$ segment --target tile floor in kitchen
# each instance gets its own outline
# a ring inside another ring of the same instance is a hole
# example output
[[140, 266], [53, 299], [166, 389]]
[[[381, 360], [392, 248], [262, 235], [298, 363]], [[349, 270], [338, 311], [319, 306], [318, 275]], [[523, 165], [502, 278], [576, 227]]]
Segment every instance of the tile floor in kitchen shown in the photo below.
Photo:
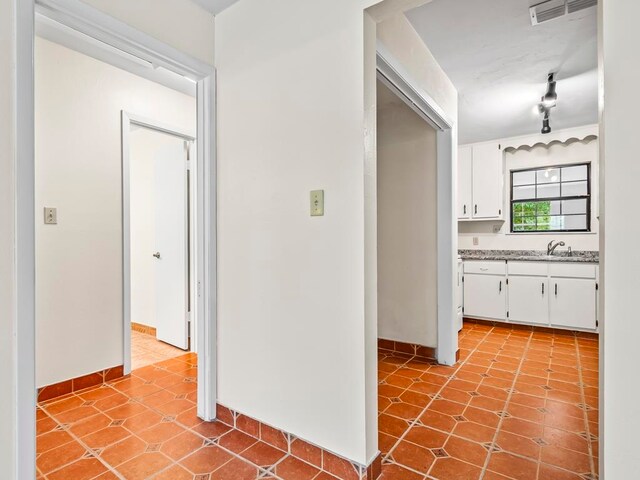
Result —
[[[583, 480], [597, 478], [598, 392], [598, 345], [596, 337], [535, 332], [467, 323], [460, 334], [461, 362], [455, 367], [442, 367], [425, 359], [379, 350], [379, 424], [384, 480], [447, 479]], [[52, 480], [124, 479], [189, 480], [238, 480], [264, 478], [291, 480], [325, 480], [333, 478], [315, 467], [224, 424], [205, 424], [196, 417], [196, 355], [184, 355], [134, 370], [130, 377], [37, 405], [37, 452], [38, 478]]]

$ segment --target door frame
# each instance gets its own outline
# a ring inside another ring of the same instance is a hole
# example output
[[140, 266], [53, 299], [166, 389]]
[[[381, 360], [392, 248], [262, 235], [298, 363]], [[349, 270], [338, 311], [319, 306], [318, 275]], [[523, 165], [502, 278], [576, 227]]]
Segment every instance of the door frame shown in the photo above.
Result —
[[[123, 323], [124, 375], [128, 375], [131, 371], [131, 274], [131, 214], [130, 195], [131, 191], [130, 168], [130, 144], [131, 126], [135, 125], [149, 130], [174, 136], [192, 144], [198, 140], [192, 134], [186, 131], [121, 110], [122, 181], [122, 210], [123, 242]], [[194, 292], [196, 287], [194, 267], [187, 261], [187, 281], [191, 283], [188, 292]], [[192, 202], [194, 196], [187, 189], [187, 204], [194, 206], [189, 210], [196, 214], [205, 206]], [[191, 239], [195, 238], [194, 223], [189, 221], [187, 236], [187, 248], [193, 252]], [[198, 316], [195, 308], [191, 316], [192, 323], [196, 327], [192, 332], [197, 341]], [[196, 185], [198, 177], [197, 167], [193, 168], [191, 164], [187, 167], [195, 174]], [[190, 343], [190, 351], [199, 351], [196, 343]], [[192, 258], [187, 252], [187, 259]], [[196, 197], [198, 199], [196, 186]]]
[[204, 206], [195, 217], [197, 236], [195, 240], [197, 295], [196, 308], [202, 321], [198, 322], [198, 416], [207, 421], [214, 420], [216, 415], [216, 339], [217, 277], [216, 239], [217, 231], [216, 203], [215, 68], [184, 53], [78, 0], [20, 0], [14, 2], [16, 18], [15, 86], [16, 158], [15, 168], [16, 188], [16, 240], [15, 244], [16, 284], [16, 354], [16, 401], [15, 424], [11, 427], [14, 434], [15, 478], [24, 480], [35, 478], [35, 416], [36, 400], [35, 361], [35, 235], [34, 74], [35, 14], [42, 15], [133, 55], [191, 79], [197, 82], [197, 168], [200, 173], [197, 179], [197, 203]]
[[437, 278], [437, 336], [436, 359], [440, 364], [453, 365], [457, 362], [458, 340], [456, 295], [457, 261], [457, 218], [455, 210], [456, 160], [455, 138], [457, 138], [456, 125], [448, 119], [443, 110], [433, 98], [427, 94], [381, 42], [377, 42], [376, 59], [377, 79], [383, 83], [426, 122], [436, 130], [437, 148]]

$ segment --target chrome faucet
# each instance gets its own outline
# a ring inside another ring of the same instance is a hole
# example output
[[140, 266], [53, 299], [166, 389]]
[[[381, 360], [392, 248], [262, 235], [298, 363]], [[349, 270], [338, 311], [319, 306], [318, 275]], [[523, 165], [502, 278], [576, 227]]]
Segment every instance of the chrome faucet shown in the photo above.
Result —
[[556, 248], [560, 246], [561, 247], [565, 246], [565, 242], [562, 241], [554, 243], [553, 239], [548, 245], [547, 250], [547, 254], [548, 256], [552, 255]]

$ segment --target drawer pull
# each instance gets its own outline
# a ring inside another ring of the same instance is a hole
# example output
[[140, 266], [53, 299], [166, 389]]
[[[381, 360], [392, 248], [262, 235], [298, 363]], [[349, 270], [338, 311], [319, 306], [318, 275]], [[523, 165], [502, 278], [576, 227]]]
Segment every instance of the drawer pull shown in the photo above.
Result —
[[482, 268], [481, 266], [480, 270], [483, 271], [488, 271], [489, 269], [485, 267], [486, 268]]
[[499, 284], [499, 291], [501, 294], [502, 290], [502, 281], [500, 281]]
[[556, 282], [555, 287], [555, 294], [557, 297], [558, 293], [558, 285]]

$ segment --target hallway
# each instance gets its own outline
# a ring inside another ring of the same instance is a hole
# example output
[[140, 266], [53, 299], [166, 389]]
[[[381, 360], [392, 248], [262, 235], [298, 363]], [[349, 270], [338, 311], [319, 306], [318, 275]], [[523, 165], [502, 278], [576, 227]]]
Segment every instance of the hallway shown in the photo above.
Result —
[[383, 350], [379, 351], [379, 410], [379, 447], [384, 453], [384, 478], [410, 480], [428, 479], [541, 480], [597, 479], [598, 462], [598, 339], [593, 335], [576, 336], [569, 332], [545, 333], [502, 326], [490, 326], [466, 322], [460, 334], [461, 363], [454, 367], [435, 366], [428, 361]]

